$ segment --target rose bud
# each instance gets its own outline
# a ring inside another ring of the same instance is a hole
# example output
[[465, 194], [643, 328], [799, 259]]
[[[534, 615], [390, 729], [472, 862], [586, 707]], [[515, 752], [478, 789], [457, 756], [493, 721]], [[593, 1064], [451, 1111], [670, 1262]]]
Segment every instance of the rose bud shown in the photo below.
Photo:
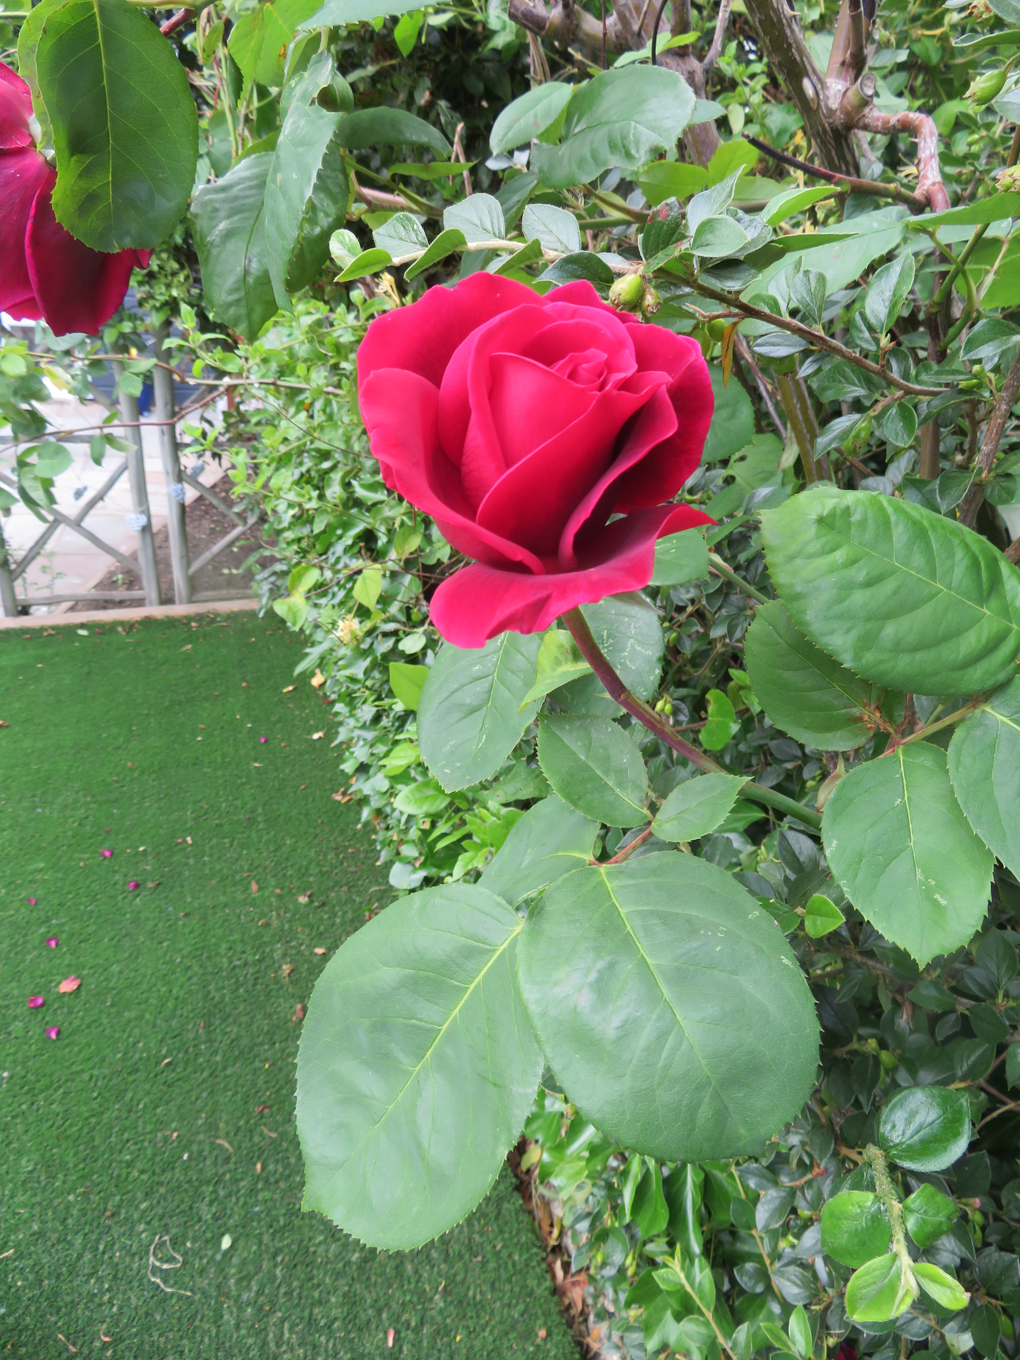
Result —
[[610, 303], [618, 309], [630, 312], [636, 312], [641, 310], [646, 286], [643, 276], [639, 273], [628, 273], [615, 280], [610, 289], [609, 296]]
[[966, 92], [966, 96], [975, 106], [980, 107], [989, 103], [1001, 93], [1012, 65], [1015, 58], [997, 71], [985, 72], [974, 79]]
[[0, 312], [8, 312], [14, 319], [43, 320], [57, 336], [75, 332], [95, 334], [120, 306], [134, 267], [147, 267], [151, 251], [129, 249], [114, 253], [97, 252], [76, 239], [54, 216], [51, 199], [57, 173], [37, 148], [32, 133], [33, 105], [29, 86], [9, 67], [0, 62], [0, 237]]
[[650, 583], [657, 538], [712, 521], [696, 508], [670, 503], [699, 464], [713, 409], [712, 384], [697, 342], [605, 305], [589, 282], [572, 282], [539, 297], [525, 284], [479, 272], [450, 289], [434, 286], [418, 301], [374, 319], [358, 352], [359, 400], [370, 443], [387, 485], [434, 518], [445, 539], [475, 562], [443, 580], [430, 601], [431, 617], [441, 635], [460, 648], [477, 648], [506, 629], [524, 633], [541, 631], [566, 610]]

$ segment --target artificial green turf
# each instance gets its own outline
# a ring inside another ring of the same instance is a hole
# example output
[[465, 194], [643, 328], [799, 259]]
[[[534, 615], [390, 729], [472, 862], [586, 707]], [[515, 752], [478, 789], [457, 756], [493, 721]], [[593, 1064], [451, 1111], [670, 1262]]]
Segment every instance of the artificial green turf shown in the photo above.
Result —
[[[341, 783], [326, 707], [305, 676], [292, 679], [300, 648], [277, 621], [237, 614], [79, 627], [0, 633], [0, 789], [0, 1351], [42, 1360], [76, 1353], [134, 1360], [366, 1360], [577, 1356], [550, 1288], [538, 1241], [507, 1174], [473, 1217], [417, 1254], [383, 1254], [360, 1246], [320, 1217], [300, 1212], [302, 1174], [293, 1116], [298, 1003], [305, 1004], [324, 960], [390, 891], [353, 805], [331, 799]], [[182, 1262], [178, 1269], [149, 1270], [150, 1248], [164, 1234]], [[74, 994], [58, 994], [57, 984], [71, 974], [83, 980]], [[32, 993], [46, 997], [43, 1009], [27, 1009]], [[149, 1273], [186, 1294], [163, 1292]]]

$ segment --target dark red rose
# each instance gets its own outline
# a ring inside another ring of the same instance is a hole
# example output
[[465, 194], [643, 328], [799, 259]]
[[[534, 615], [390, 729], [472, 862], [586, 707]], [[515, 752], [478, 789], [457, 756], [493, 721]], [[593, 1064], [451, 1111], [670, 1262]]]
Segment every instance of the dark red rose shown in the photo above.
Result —
[[32, 102], [29, 86], [7, 66], [0, 62], [0, 311], [16, 319], [44, 320], [57, 336], [71, 332], [96, 333], [121, 304], [134, 266], [146, 268], [151, 252], [131, 249], [113, 253], [96, 252], [75, 238], [55, 218], [50, 201], [57, 174], [36, 148], [30, 128]]
[[451, 288], [433, 287], [416, 303], [374, 319], [358, 354], [359, 397], [372, 448], [387, 484], [434, 518], [448, 541], [476, 562], [440, 584], [430, 606], [439, 633], [459, 647], [476, 647], [503, 631], [538, 632], [571, 607], [642, 587], [651, 579], [656, 538], [712, 520], [693, 508], [668, 504], [698, 465], [714, 407], [707, 367], [696, 341], [641, 322], [604, 304], [588, 282], [570, 283], [541, 297], [523, 284], [480, 272]]

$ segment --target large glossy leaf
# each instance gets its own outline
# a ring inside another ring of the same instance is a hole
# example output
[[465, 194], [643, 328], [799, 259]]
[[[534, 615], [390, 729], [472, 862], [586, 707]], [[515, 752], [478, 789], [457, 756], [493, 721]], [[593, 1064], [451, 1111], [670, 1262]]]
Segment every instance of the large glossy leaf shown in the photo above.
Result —
[[371, 1246], [412, 1249], [462, 1220], [492, 1185], [530, 1110], [543, 1063], [522, 1006], [515, 977], [515, 951], [522, 922], [512, 907], [478, 886], [448, 885], [414, 894], [394, 904], [349, 939], [326, 966], [313, 991], [298, 1053], [297, 1123], [306, 1172], [304, 1207], [318, 1210]]
[[569, 102], [577, 87], [564, 82], [548, 81], [533, 88], [503, 108], [493, 124], [490, 136], [490, 147], [494, 155], [527, 145], [557, 119]]
[[403, 110], [387, 107], [379, 107], [372, 109], [364, 109], [345, 116], [340, 123], [338, 134], [341, 145], [352, 150], [361, 150], [380, 144], [396, 146], [409, 145], [423, 145], [432, 150], [437, 157], [446, 158], [451, 152], [451, 146], [439, 130], [423, 120]]
[[548, 884], [588, 862], [592, 852], [599, 825], [567, 805], [555, 794], [538, 802], [517, 821], [491, 863], [484, 871], [480, 880], [481, 885], [514, 905], [545, 888]]
[[938, 1086], [925, 1086], [899, 1091], [883, 1105], [878, 1127], [878, 1143], [891, 1159], [910, 1170], [931, 1173], [944, 1170], [965, 1153], [972, 1134], [968, 1097], [965, 1091]]
[[747, 779], [722, 773], [701, 775], [687, 780], [672, 791], [662, 804], [653, 824], [654, 833], [660, 840], [684, 842], [699, 838], [715, 830], [726, 819]]
[[864, 710], [871, 698], [871, 686], [816, 647], [793, 623], [783, 605], [776, 600], [757, 609], [754, 620], [745, 638], [745, 663], [753, 691], [774, 724], [805, 744], [824, 750], [847, 750], [862, 745], [871, 733]]
[[885, 495], [827, 488], [798, 496], [762, 515], [765, 550], [776, 589], [795, 623], [813, 641], [864, 678], [906, 691], [927, 694], [966, 694], [990, 688], [1010, 677], [1020, 646], [1020, 573], [985, 538], [920, 506]]
[[[598, 645], [631, 692], [641, 699], [649, 699], [657, 691], [662, 669], [665, 644], [662, 627], [656, 612], [639, 597], [618, 597], [605, 598], [597, 604], [581, 606], [582, 612]], [[594, 674], [574, 681], [557, 691], [557, 703], [573, 712], [595, 712], [609, 716], [619, 716], [621, 711]]]
[[606, 868], [583, 868], [553, 883], [529, 914], [520, 945], [519, 968], [523, 995], [545, 1055], [569, 1097], [600, 1130], [631, 1148], [664, 1159], [694, 1161], [751, 1153], [797, 1113], [815, 1081], [818, 1027], [810, 991], [779, 927], [727, 873], [711, 863], [679, 853], [661, 852]]
[[538, 702], [519, 710], [535, 676], [541, 636], [504, 633], [478, 649], [460, 649], [444, 642], [424, 686], [418, 709], [417, 728], [423, 761], [447, 791], [465, 788], [495, 773], [537, 713]]
[[906, 949], [920, 964], [966, 944], [980, 925], [987, 908], [993, 862], [992, 855], [972, 831], [952, 791], [945, 752], [928, 742], [904, 745], [888, 756], [857, 765], [836, 786], [825, 807], [822, 826], [825, 849], [832, 872], [856, 908], [887, 938]]
[[73, 235], [95, 250], [113, 252], [127, 247], [146, 248], [160, 244], [184, 214], [194, 181], [198, 132], [197, 113], [184, 68], [155, 24], [125, 0], [71, 0], [49, 12], [36, 49], [36, 74], [52, 127], [58, 174], [53, 194], [54, 215]]
[[541, 767], [552, 788], [568, 804], [583, 814], [610, 825], [625, 828], [639, 825], [650, 819], [644, 805], [647, 792], [647, 778], [643, 760], [633, 741], [622, 729], [608, 719], [592, 716], [544, 715], [539, 726], [538, 753]]
[[337, 131], [342, 115], [320, 107], [314, 100], [315, 84], [307, 84], [310, 99], [295, 98], [288, 109], [275, 149], [265, 191], [265, 226], [269, 271], [278, 305], [287, 307], [290, 295], [310, 284], [328, 258], [331, 232], [342, 226], [347, 210], [349, 187]]
[[873, 1192], [847, 1191], [834, 1196], [823, 1205], [820, 1222], [822, 1250], [842, 1264], [855, 1268], [888, 1250], [891, 1239], [891, 1225], [882, 1204]]
[[894, 1252], [870, 1260], [856, 1271], [847, 1284], [845, 1304], [848, 1317], [859, 1322], [886, 1322], [898, 1317], [910, 1307], [919, 1292], [912, 1275], [904, 1272], [900, 1257]]
[[315, 0], [270, 0], [235, 16], [228, 43], [228, 49], [242, 75], [243, 93], [247, 93], [253, 81], [269, 86], [282, 84], [286, 52], [297, 26], [315, 7]]
[[573, 96], [568, 107], [560, 146], [535, 145], [532, 152], [532, 166], [543, 183], [558, 188], [591, 181], [608, 168], [637, 169], [663, 151], [671, 149], [688, 124], [694, 109], [695, 97], [689, 85], [678, 74], [663, 67], [632, 66], [601, 72]]
[[1020, 875], [1020, 679], [1014, 679], [994, 694], [956, 730], [948, 750], [949, 771], [955, 793], [969, 821], [985, 843], [1015, 875]]
[[53, 134], [42, 93], [39, 87], [36, 62], [39, 43], [46, 20], [51, 12], [63, 4], [65, 0], [42, 0], [30, 8], [18, 32], [17, 47], [17, 66], [19, 77], [29, 85], [32, 98], [33, 114], [39, 125], [38, 146], [52, 146]]
[[201, 267], [204, 292], [217, 317], [248, 340], [254, 340], [265, 323], [278, 311], [269, 269], [264, 220], [265, 188], [273, 157], [272, 153], [259, 153], [240, 160], [226, 176], [201, 188], [193, 203], [194, 237]]
[[653, 574], [650, 585], [664, 585], [685, 584], [691, 581], [707, 578], [709, 571], [708, 547], [703, 536], [693, 528], [659, 538], [656, 544]]
[[912, 1239], [923, 1249], [931, 1246], [948, 1230], [959, 1214], [959, 1210], [953, 1200], [930, 1184], [923, 1184], [905, 1200], [903, 1205], [904, 1223]]

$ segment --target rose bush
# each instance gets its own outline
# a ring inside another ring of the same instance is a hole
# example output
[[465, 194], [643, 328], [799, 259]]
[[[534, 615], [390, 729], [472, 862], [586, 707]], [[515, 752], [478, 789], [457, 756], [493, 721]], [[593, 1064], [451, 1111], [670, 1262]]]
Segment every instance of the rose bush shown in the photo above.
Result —
[[57, 174], [36, 146], [32, 131], [33, 110], [30, 87], [7, 66], [0, 62], [0, 240], [0, 310], [17, 319], [44, 320], [57, 336], [77, 331], [94, 335], [118, 308], [129, 285], [132, 269], [148, 265], [150, 251], [130, 249], [114, 253], [97, 252], [76, 239], [55, 217], [51, 200]]
[[478, 647], [506, 629], [527, 633], [544, 630], [565, 610], [649, 584], [657, 538], [710, 521], [700, 510], [667, 504], [697, 468], [714, 407], [708, 370], [697, 342], [613, 310], [587, 282], [570, 283], [543, 297], [518, 282], [479, 272], [451, 288], [433, 287], [417, 302], [373, 320], [358, 356], [360, 407], [386, 483], [435, 519], [448, 541], [475, 562], [441, 583], [431, 602], [432, 620], [446, 639], [459, 647]]

